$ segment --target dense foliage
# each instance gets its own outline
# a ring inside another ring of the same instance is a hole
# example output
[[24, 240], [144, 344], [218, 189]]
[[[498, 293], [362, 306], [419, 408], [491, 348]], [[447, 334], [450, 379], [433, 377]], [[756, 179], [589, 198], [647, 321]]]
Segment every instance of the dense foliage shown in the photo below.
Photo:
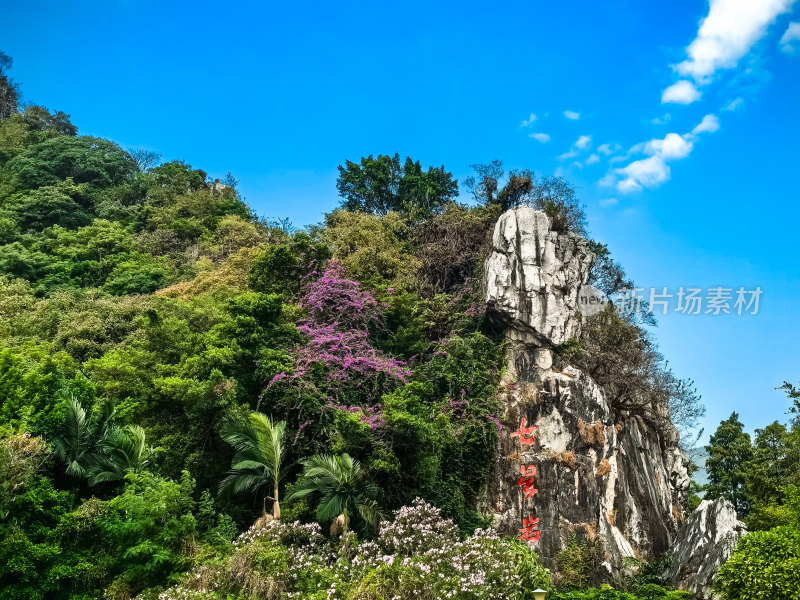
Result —
[[[476, 507], [494, 461], [501, 424], [496, 390], [502, 369], [502, 336], [486, 316], [479, 286], [492, 228], [503, 207], [526, 203], [545, 210], [559, 229], [585, 234], [585, 219], [574, 189], [561, 179], [513, 171], [505, 181], [500, 162], [475, 168], [482, 180], [469, 182], [479, 203], [472, 207], [455, 203], [458, 185], [447, 170], [385, 155], [344, 163], [337, 185], [344, 201], [320, 226], [297, 232], [287, 223], [261, 219], [240, 199], [233, 176], [212, 183], [205, 172], [179, 160], [164, 162], [150, 151], [125, 149], [107, 140], [80, 135], [66, 114], [35, 105], [19, 107], [17, 87], [7, 74], [11, 61], [0, 52], [0, 599], [172, 598], [333, 597], [525, 598], [528, 589], [549, 585], [549, 576], [525, 545], [496, 537]], [[652, 393], [653, 356], [645, 352], [641, 370], [626, 374], [633, 385]], [[581, 360], [598, 361], [607, 347], [586, 339]], [[605, 254], [602, 276], [624, 283], [624, 273]], [[624, 337], [635, 353], [641, 351], [641, 328]], [[600, 341], [618, 326], [615, 321], [597, 332]], [[671, 390], [661, 395], [673, 399], [698, 400]], [[609, 374], [609, 387], [626, 373]], [[393, 521], [376, 524], [393, 510]]]
[[[742, 538], [732, 556], [717, 574], [715, 588], [725, 600], [763, 599], [778, 600], [797, 600], [800, 596], [800, 421], [796, 416], [786, 425], [775, 422], [762, 429], [756, 429], [754, 441], [745, 431], [734, 412], [729, 419], [722, 421], [707, 447], [709, 457], [706, 463], [709, 477], [706, 498], [724, 497], [733, 502], [751, 532]], [[797, 416], [800, 405], [800, 396], [794, 386], [787, 383], [782, 386], [793, 403], [790, 411]]]

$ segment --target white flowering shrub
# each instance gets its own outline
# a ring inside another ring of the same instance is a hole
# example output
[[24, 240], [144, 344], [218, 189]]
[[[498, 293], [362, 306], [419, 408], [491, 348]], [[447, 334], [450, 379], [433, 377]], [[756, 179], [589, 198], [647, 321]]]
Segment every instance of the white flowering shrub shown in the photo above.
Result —
[[501, 538], [494, 530], [478, 530], [470, 537], [462, 539], [452, 521], [443, 517], [441, 511], [418, 498], [412, 504], [395, 511], [393, 520], [382, 522], [377, 539], [360, 543], [353, 533], [333, 542], [322, 535], [320, 525], [314, 524], [268, 522], [265, 527], [245, 531], [234, 543], [235, 551], [226, 563], [202, 567], [187, 575], [183, 583], [163, 592], [158, 600], [235, 600], [265, 599], [360, 600], [521, 599], [528, 598], [530, 590], [549, 585], [550, 573], [539, 564], [533, 551], [520, 541]]
[[418, 498], [409, 506], [405, 506], [394, 512], [394, 522], [385, 521], [381, 523], [377, 543], [385, 553], [406, 556], [425, 552], [430, 549], [457, 542], [460, 538], [458, 529], [452, 521], [443, 517], [441, 510]]

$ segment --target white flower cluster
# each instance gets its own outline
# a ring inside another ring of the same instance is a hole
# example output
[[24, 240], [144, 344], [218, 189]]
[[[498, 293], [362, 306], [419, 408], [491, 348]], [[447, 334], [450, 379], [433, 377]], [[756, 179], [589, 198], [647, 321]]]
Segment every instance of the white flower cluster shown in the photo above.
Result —
[[[477, 530], [472, 536], [462, 539], [454, 523], [443, 516], [440, 510], [418, 498], [412, 504], [395, 511], [393, 520], [382, 523], [375, 541], [358, 542], [354, 533], [335, 542], [325, 538], [318, 524], [282, 523], [273, 520], [260, 529], [251, 528], [234, 541], [235, 551], [230, 564], [242, 553], [256, 553], [261, 549], [279, 553], [287, 559], [285, 572], [264, 574], [280, 584], [280, 593], [268, 597], [294, 599], [309, 598], [330, 600], [356, 598], [367, 600], [382, 598], [429, 600], [452, 598], [475, 600], [517, 598], [523, 590], [543, 586], [549, 578], [548, 572], [537, 564], [534, 553], [526, 546], [514, 540], [501, 539], [495, 530]], [[164, 592], [158, 600], [202, 600], [240, 597], [234, 579], [219, 572], [216, 583], [210, 584], [207, 570], [199, 574], [190, 574], [183, 583]]]

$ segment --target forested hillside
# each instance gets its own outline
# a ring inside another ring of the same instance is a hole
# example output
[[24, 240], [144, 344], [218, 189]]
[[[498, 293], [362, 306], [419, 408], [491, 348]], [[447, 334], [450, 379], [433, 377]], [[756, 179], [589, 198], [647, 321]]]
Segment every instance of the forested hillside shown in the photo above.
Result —
[[[0, 388], [3, 446], [1, 596], [7, 598], [126, 596], [166, 584], [200, 559], [229, 553], [231, 540], [272, 506], [272, 497], [290, 495], [307, 459], [338, 457], [334, 469], [354, 495], [332, 513], [325, 488], [280, 503], [283, 520], [328, 521], [352, 508], [345, 528], [366, 532], [377, 517], [423, 496], [468, 531], [485, 522], [475, 510], [476, 498], [486, 478], [497, 440], [495, 386], [501, 351], [476, 299], [482, 251], [500, 206], [470, 209], [450, 203], [458, 189], [448, 172], [387, 156], [343, 167], [341, 183], [347, 209], [327, 214], [325, 224], [307, 231], [257, 217], [239, 198], [233, 178], [211, 183], [204, 172], [178, 160], [163, 162], [150, 153], [125, 150], [108, 141], [79, 135], [66, 114], [30, 105], [0, 121], [0, 336]], [[266, 427], [281, 451], [279, 466], [246, 442], [261, 443], [259, 426]], [[395, 180], [373, 185], [371, 170], [391, 172]], [[363, 187], [385, 186], [377, 206]]]
[[[502, 211], [523, 201], [547, 213], [557, 229], [586, 235], [586, 218], [568, 182], [523, 171], [504, 172], [501, 162], [475, 166], [475, 176], [463, 183], [473, 199], [459, 204], [458, 184], [446, 169], [386, 154], [340, 165], [338, 188], [343, 203], [317, 226], [298, 231], [290, 223], [256, 215], [240, 197], [234, 176], [213, 182], [201, 168], [80, 134], [68, 115], [35, 105], [18, 106], [14, 84], [3, 71], [0, 117], [0, 599], [79, 598], [369, 598], [396, 597], [521, 598], [552, 581], [528, 545], [485, 531], [491, 521], [477, 510], [496, 455], [501, 412], [496, 391], [504, 364], [502, 331], [486, 312], [480, 288], [492, 230]], [[670, 372], [642, 323], [620, 318], [610, 309], [579, 339], [558, 348], [559, 354], [596, 372], [625, 401], [646, 390], [667, 400], [679, 429], [690, 433], [703, 409], [695, 391]], [[609, 294], [631, 284], [604, 246], [596, 242], [592, 282]], [[659, 578], [642, 568], [629, 590], [650, 586], [650, 598], [684, 597], [655, 585]], [[564, 558], [563, 569], [581, 569], [582, 549], [575, 547]]]

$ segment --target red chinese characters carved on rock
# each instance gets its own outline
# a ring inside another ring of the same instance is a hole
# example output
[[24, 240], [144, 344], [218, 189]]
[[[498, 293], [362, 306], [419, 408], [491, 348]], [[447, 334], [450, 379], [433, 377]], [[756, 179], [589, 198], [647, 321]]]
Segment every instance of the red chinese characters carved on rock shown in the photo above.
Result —
[[532, 514], [528, 517], [523, 519], [523, 527], [519, 529], [521, 533], [518, 538], [532, 545], [536, 545], [538, 543], [540, 536], [540, 532], [538, 528], [539, 524], [539, 518], [534, 518]]
[[520, 441], [523, 445], [532, 445], [534, 442], [534, 438], [533, 434], [538, 428], [534, 426], [527, 426], [527, 418], [523, 418], [519, 430], [511, 433], [511, 437], [519, 437]]
[[[521, 487], [525, 501], [531, 499], [539, 490], [535, 488], [535, 478], [537, 474], [537, 466], [530, 464], [526, 465], [520, 465], [521, 475], [517, 483], [517, 487]], [[530, 545], [535, 546], [540, 540], [539, 519], [530, 514], [529, 516], [523, 518], [523, 527], [519, 529], [521, 534], [517, 537]], [[511, 433], [511, 437], [518, 437], [522, 445], [528, 446], [533, 444], [535, 440], [534, 433], [538, 428], [532, 425], [528, 426], [527, 418], [523, 418], [521, 422], [519, 430]]]
[[517, 487], [522, 486], [525, 499], [531, 498], [534, 494], [538, 493], [538, 489], [534, 488], [534, 480], [537, 470], [535, 465], [521, 465], [521, 473], [522, 475], [517, 483]]

